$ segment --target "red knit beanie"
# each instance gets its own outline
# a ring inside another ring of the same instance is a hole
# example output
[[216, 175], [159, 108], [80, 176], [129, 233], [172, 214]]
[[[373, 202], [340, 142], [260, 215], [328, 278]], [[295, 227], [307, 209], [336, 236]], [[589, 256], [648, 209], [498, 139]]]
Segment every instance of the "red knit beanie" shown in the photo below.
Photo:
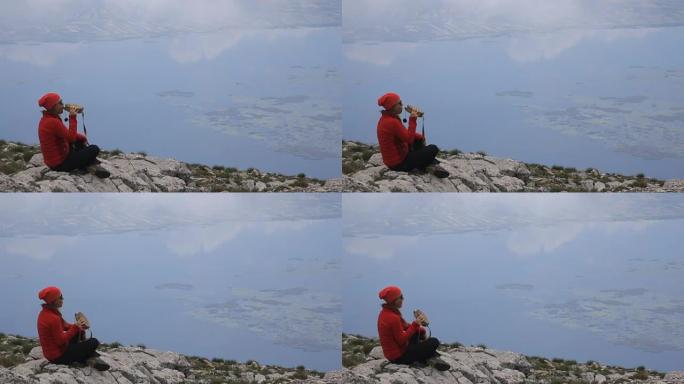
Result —
[[38, 296], [40, 300], [44, 300], [47, 304], [50, 304], [61, 297], [63, 295], [62, 294], [59, 288], [54, 286], [50, 286], [43, 289], [39, 292]]
[[59, 94], [50, 92], [52, 93], [47, 93], [42, 96], [38, 101], [38, 105], [46, 109], [47, 110], [49, 110], [61, 100], [61, 98]]
[[387, 110], [388, 110], [395, 106], [401, 99], [399, 95], [395, 93], [390, 92], [385, 94], [378, 99], [378, 105], [384, 107], [386, 111]]
[[391, 303], [401, 296], [402, 296], [402, 293], [399, 287], [395, 286], [388, 286], [384, 288], [379, 292], [379, 298], [387, 302], [387, 303]]

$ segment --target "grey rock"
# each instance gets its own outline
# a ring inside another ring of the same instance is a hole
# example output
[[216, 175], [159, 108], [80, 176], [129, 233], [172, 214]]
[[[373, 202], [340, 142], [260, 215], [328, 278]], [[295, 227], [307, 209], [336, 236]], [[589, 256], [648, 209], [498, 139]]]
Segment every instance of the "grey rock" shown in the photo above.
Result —
[[[535, 357], [527, 357], [519, 353], [497, 350], [484, 347], [468, 347], [457, 344], [444, 346], [438, 350], [439, 358], [449, 364], [451, 369], [441, 372], [431, 367], [399, 365], [390, 362], [384, 358], [377, 339], [356, 335], [344, 335], [342, 341], [343, 361], [354, 365], [325, 375], [324, 379], [329, 377], [339, 379], [339, 383], [380, 384], [436, 384], [447, 383], [470, 384], [514, 384], [589, 383], [618, 384], [632, 383], [655, 384], [683, 383], [684, 372], [669, 372], [661, 379], [662, 373], [604, 365], [594, 362], [584, 364], [565, 360], [559, 361]], [[647, 373], [644, 379], [635, 379], [634, 376], [640, 372], [640, 377]], [[364, 352], [369, 346], [370, 352]]]
[[384, 359], [381, 348], [376, 346], [371, 351], [366, 362], [346, 370], [344, 375], [340, 374], [347, 382], [366, 383], [421, 384], [472, 383], [520, 384], [525, 383], [525, 375], [523, 371], [530, 369], [531, 365], [523, 355], [511, 352], [469, 347], [461, 348], [455, 348], [440, 353], [443, 360], [451, 365], [451, 370], [441, 372], [429, 366], [421, 368], [410, 366], [393, 364]]
[[666, 383], [670, 384], [675, 384], [675, 383], [679, 384], [684, 383], [684, 371], [671, 371], [673, 372], [669, 372], [664, 376], [663, 381]]
[[36, 347], [32, 348], [28, 355], [27, 359], [36, 360], [43, 359], [44, 357], [41, 347]]
[[[221, 167], [209, 167], [198, 165], [191, 165], [172, 159], [160, 158], [138, 153], [103, 154], [101, 166], [111, 173], [110, 178], [100, 179], [92, 174], [82, 174], [53, 171], [44, 165], [42, 154], [37, 153], [10, 174], [0, 173], [0, 191], [7, 192], [214, 192], [218, 191], [301, 192], [340, 192], [345, 182], [341, 179], [330, 179], [323, 183], [304, 178], [305, 184], [298, 177], [265, 173], [256, 169], [240, 170], [231, 170]], [[18, 167], [13, 161], [2, 157], [2, 153], [8, 153], [14, 147], [28, 148], [34, 151], [39, 151], [38, 147], [17, 143], [4, 143], [5, 147], [0, 147], [0, 162], [5, 161], [13, 167]], [[273, 179], [285, 181], [272, 182]]]
[[367, 162], [370, 166], [384, 166], [384, 165], [381, 154], [380, 153], [376, 153], [372, 155]]
[[54, 384], [62, 383], [77, 384], [95, 383], [104, 384], [140, 383], [178, 384], [186, 382], [191, 366], [186, 358], [176, 353], [129, 347], [116, 348], [105, 352], [100, 352], [100, 358], [111, 366], [110, 371], [100, 372], [90, 367], [78, 368], [69, 366], [52, 364], [43, 358], [40, 347], [36, 347], [29, 354], [31, 360], [10, 369], [4, 369], [0, 371], [0, 382]]
[[374, 347], [369, 353], [368, 355], [370, 358], [377, 359], [383, 359], [384, 357], [384, 355], [381, 347], [379, 345], [378, 347]]
[[438, 192], [503, 191], [510, 192], [523, 191], [525, 187], [525, 179], [529, 177], [530, 172], [523, 163], [518, 162], [508, 159], [500, 159], [467, 154], [462, 156], [451, 156], [445, 159], [440, 159], [441, 166], [451, 174], [449, 178], [441, 179], [429, 173], [410, 173], [393, 171], [384, 166], [380, 153], [374, 153], [366, 163], [364, 168], [351, 174], [344, 175], [348, 182], [346, 186], [348, 191], [406, 192]]
[[169, 192], [177, 192], [186, 190], [191, 171], [184, 163], [170, 159], [162, 159], [134, 154], [124, 154], [115, 156], [107, 160], [103, 160], [101, 165], [112, 174], [108, 179], [100, 179], [91, 174], [80, 175], [71, 173], [53, 171], [42, 164], [42, 154], [35, 154], [29, 163], [34, 165], [11, 176], [15, 183], [24, 188], [34, 187], [36, 191], [45, 192], [116, 192], [120, 191]]
[[674, 179], [670, 180], [666, 180], [664, 184], [663, 185], [663, 189], [667, 191], [680, 191], [684, 190], [684, 180], [680, 179]]
[[621, 191], [664, 192], [684, 192], [684, 180], [669, 180], [664, 182], [650, 179], [643, 180], [636, 184], [636, 177], [630, 176], [607, 176], [608, 182], [594, 180], [603, 176], [598, 170], [578, 171], [574, 168], [552, 167], [524, 163], [513, 159], [499, 158], [478, 153], [441, 154], [438, 158], [442, 167], [450, 173], [448, 178], [440, 179], [431, 174], [415, 172], [398, 172], [390, 170], [383, 164], [381, 155], [377, 146], [351, 141], [343, 141], [343, 162], [344, 180], [343, 191], [350, 192], [508, 192], [591, 191], [608, 192]]

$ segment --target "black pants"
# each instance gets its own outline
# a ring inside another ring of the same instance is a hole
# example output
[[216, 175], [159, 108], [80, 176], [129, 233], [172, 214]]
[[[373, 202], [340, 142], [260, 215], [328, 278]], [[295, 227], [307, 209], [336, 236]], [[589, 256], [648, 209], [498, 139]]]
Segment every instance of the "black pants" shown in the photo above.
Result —
[[58, 166], [52, 169], [56, 171], [67, 172], [77, 169], [84, 169], [93, 163], [100, 151], [99, 147], [95, 145], [91, 145], [85, 146], [84, 142], [75, 142], [71, 149], [67, 158]]
[[79, 334], [76, 334], [71, 340], [65, 353], [52, 363], [59, 364], [68, 365], [75, 362], [85, 363], [87, 359], [94, 355], [96, 349], [100, 343], [95, 337], [81, 342], [79, 340]]
[[417, 146], [410, 150], [402, 163], [390, 169], [397, 171], [403, 171], [407, 172], [416, 169], [422, 170], [424, 171], [427, 166], [435, 162], [436, 157], [439, 151], [439, 149], [435, 144], [424, 146]]
[[409, 365], [412, 363], [417, 362], [426, 363], [427, 359], [436, 355], [436, 351], [439, 345], [439, 341], [437, 338], [431, 337], [423, 341], [419, 341], [419, 334], [415, 333], [411, 338], [404, 354], [399, 359], [392, 361], [392, 363]]

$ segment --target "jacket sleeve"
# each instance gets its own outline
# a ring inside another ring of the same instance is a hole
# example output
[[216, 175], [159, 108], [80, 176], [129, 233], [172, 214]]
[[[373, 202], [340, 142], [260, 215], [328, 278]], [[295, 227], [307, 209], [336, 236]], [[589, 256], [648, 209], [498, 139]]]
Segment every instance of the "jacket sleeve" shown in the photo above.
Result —
[[77, 119], [74, 117], [69, 119], [69, 128], [67, 129], [61, 121], [53, 123], [51, 131], [57, 136], [66, 140], [69, 142], [73, 142], [78, 140], [79, 136], [77, 129]]
[[393, 121], [392, 128], [393, 133], [402, 141], [409, 144], [409, 145], [413, 143], [416, 137], [417, 117], [410, 117], [408, 131], [399, 120]]
[[52, 321], [47, 324], [47, 328], [49, 333], [52, 340], [54, 340], [59, 347], [62, 348], [67, 345], [72, 338], [81, 330], [77, 325], [69, 324], [65, 322], [61, 321]]
[[397, 318], [390, 325], [392, 334], [394, 339], [398, 344], [402, 345], [407, 343], [413, 335], [417, 332], [420, 327], [415, 321], [413, 322], [404, 330], [402, 326], [401, 320]]

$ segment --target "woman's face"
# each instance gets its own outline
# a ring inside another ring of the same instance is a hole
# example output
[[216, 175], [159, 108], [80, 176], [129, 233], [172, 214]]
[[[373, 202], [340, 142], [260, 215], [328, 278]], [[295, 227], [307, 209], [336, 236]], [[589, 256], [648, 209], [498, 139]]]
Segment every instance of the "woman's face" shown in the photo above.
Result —
[[52, 107], [49, 112], [55, 114], [59, 115], [63, 113], [64, 109], [63, 99], [62, 101], [60, 98], [59, 102]]
[[56, 308], [61, 308], [63, 305], [63, 300], [64, 302], [63, 296], [61, 296], [53, 302], [53, 306]]
[[394, 302], [394, 306], [398, 309], [402, 307], [403, 305], [404, 298], [403, 295], [400, 295]]
[[400, 99], [399, 101], [395, 106], [390, 109], [390, 112], [395, 115], [398, 115], [402, 113], [403, 109], [403, 103]]

